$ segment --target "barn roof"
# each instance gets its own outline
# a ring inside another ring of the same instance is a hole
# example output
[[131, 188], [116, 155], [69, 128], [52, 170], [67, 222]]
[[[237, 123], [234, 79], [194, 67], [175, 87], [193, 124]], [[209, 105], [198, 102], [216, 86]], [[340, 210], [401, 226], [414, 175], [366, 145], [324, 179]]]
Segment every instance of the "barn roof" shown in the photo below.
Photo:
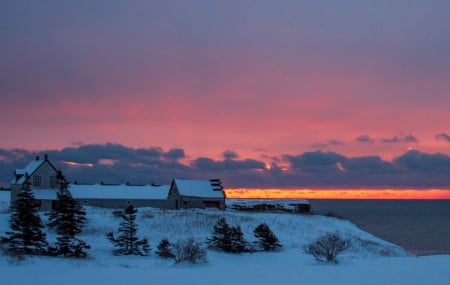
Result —
[[132, 186], [124, 184], [118, 185], [103, 185], [99, 184], [89, 185], [83, 185], [71, 184], [69, 190], [71, 193], [73, 198], [78, 199], [151, 199], [167, 199], [169, 191], [169, 185], [165, 185], [159, 186], [148, 185]]
[[178, 190], [180, 195], [185, 196], [197, 197], [212, 198], [226, 198], [223, 192], [223, 188], [221, 185], [221, 181], [217, 179], [209, 180], [180, 179], [176, 178], [171, 185], [176, 184]]

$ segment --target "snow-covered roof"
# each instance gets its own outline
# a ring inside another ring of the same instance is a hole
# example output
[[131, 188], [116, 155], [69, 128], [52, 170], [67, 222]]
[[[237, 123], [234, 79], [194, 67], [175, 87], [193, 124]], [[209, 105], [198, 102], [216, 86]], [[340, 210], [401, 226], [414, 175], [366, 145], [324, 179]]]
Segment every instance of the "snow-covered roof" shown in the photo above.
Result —
[[11, 182], [11, 184], [23, 184], [25, 181], [25, 176], [26, 174], [31, 175], [45, 162], [45, 159], [37, 159], [32, 161], [24, 168], [20, 169], [16, 169], [15, 172], [16, 175], [19, 175], [19, 177], [15, 177]]
[[11, 184], [23, 184], [25, 181], [25, 176], [21, 176], [20, 178], [16, 180], [16, 178], [14, 178], [11, 182]]
[[46, 160], [42, 159], [39, 159], [41, 160], [34, 160], [29, 163], [25, 168], [21, 169], [16, 169], [16, 174], [19, 175], [24, 175], [27, 173], [30, 175], [36, 171], [42, 164]]
[[167, 199], [169, 191], [170, 186], [168, 185], [157, 186], [149, 185], [136, 186], [122, 185], [103, 185], [99, 184], [89, 185], [83, 185], [71, 184], [69, 188], [73, 198], [78, 199]]
[[222, 186], [220, 184], [220, 180], [202, 180], [180, 179], [174, 179], [174, 182], [176, 185], [180, 195], [185, 196], [197, 197], [212, 198], [224, 198], [225, 196], [223, 192]]

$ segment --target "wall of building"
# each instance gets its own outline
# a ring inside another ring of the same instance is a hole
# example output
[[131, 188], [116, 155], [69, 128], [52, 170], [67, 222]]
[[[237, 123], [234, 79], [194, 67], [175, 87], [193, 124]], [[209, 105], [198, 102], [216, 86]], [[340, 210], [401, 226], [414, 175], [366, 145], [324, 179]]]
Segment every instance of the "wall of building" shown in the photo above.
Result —
[[[54, 180], [55, 183], [56, 181], [56, 171], [52, 168], [48, 162], [44, 162], [33, 174], [30, 178], [30, 183], [32, 184], [32, 188], [54, 189], [56, 188], [56, 184], [54, 183], [52, 186], [51, 182], [52, 176]], [[34, 178], [35, 177], [37, 176], [41, 177], [41, 186], [39, 187], [33, 184]]]
[[225, 210], [225, 199], [213, 198], [203, 198], [197, 197], [182, 196], [178, 197], [179, 208], [189, 209], [192, 208], [207, 208], [206, 204], [209, 202], [217, 202], [217, 208], [223, 210]]
[[105, 208], [109, 208], [122, 209], [126, 208], [130, 203], [136, 208], [143, 207], [151, 207], [163, 209], [172, 209], [171, 205], [171, 201], [166, 199], [162, 200], [154, 200], [132, 199], [76, 199], [82, 205], [98, 207]]

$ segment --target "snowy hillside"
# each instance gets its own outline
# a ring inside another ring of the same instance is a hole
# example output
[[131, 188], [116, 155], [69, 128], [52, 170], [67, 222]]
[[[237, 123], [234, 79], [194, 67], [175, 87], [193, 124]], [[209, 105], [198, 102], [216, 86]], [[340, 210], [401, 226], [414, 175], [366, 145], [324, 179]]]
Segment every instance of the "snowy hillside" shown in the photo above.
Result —
[[[10, 284], [60, 284], [62, 278], [65, 284], [226, 284], [285, 284], [294, 282], [304, 284], [450, 284], [450, 255], [422, 257], [412, 256], [399, 247], [364, 232], [348, 221], [320, 216], [261, 213], [244, 213], [232, 211], [206, 210], [193, 210], [165, 211], [149, 208], [139, 209], [137, 222], [139, 226], [138, 235], [149, 239], [152, 249], [150, 256], [145, 257], [115, 256], [111, 253], [113, 247], [106, 237], [106, 233], [117, 230], [121, 218], [114, 215], [112, 209], [86, 208], [88, 220], [83, 233], [80, 237], [91, 245], [90, 258], [86, 260], [71, 260], [60, 258], [38, 257], [27, 257], [25, 261], [19, 262], [9, 257], [0, 256], [0, 276]], [[225, 217], [230, 225], [240, 225], [247, 241], [254, 241], [253, 230], [259, 223], [266, 222], [279, 239], [283, 247], [278, 252], [262, 253], [228, 254], [211, 250], [207, 251], [208, 263], [191, 265], [187, 264], [174, 264], [155, 255], [154, 250], [159, 241], [164, 238], [174, 241], [191, 237], [198, 241], [203, 242], [211, 235], [213, 227], [219, 217]], [[319, 264], [312, 257], [303, 252], [303, 247], [322, 234], [336, 231], [351, 240], [352, 246], [346, 253], [341, 256], [339, 265]], [[0, 192], [0, 236], [9, 228], [8, 192]], [[55, 233], [48, 232], [49, 243], [55, 241]], [[42, 217], [44, 221], [48, 218], [44, 213]]]

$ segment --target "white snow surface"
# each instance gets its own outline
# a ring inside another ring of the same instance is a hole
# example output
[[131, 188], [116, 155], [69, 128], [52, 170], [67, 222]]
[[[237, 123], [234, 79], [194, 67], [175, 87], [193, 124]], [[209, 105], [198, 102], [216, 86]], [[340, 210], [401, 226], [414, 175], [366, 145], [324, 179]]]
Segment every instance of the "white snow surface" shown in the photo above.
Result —
[[[0, 253], [0, 277], [3, 283], [10, 285], [18, 284], [75, 285], [106, 284], [110, 285], [127, 284], [259, 284], [341, 284], [350, 285], [357, 284], [378, 285], [382, 284], [409, 285], [421, 284], [450, 285], [450, 255], [423, 256], [419, 257], [411, 255], [401, 248], [361, 230], [350, 222], [322, 216], [269, 213], [245, 213], [228, 210], [180, 210], [166, 211], [150, 208], [139, 208], [137, 222], [139, 226], [138, 235], [149, 239], [152, 249], [150, 256], [114, 256], [111, 252], [113, 247], [106, 238], [106, 234], [117, 229], [121, 219], [112, 215], [112, 209], [86, 207], [88, 221], [80, 238], [88, 242], [92, 247], [89, 258], [84, 260], [44, 257], [27, 257], [23, 262]], [[168, 238], [171, 242], [192, 237], [198, 241], [204, 242], [211, 234], [213, 226], [219, 217], [225, 217], [230, 225], [240, 225], [248, 242], [254, 241], [252, 230], [261, 222], [267, 223], [279, 239], [283, 247], [275, 252], [263, 252], [240, 254], [229, 254], [207, 249], [207, 263], [195, 264], [175, 264], [169, 260], [160, 259], [154, 252], [157, 244], [162, 238]], [[316, 262], [312, 256], [304, 253], [303, 247], [320, 235], [327, 232], [338, 232], [344, 237], [351, 239], [352, 247], [339, 258], [339, 264], [325, 264]], [[0, 191], [0, 236], [4, 236], [9, 227], [9, 192]], [[46, 229], [48, 242], [54, 242], [57, 236], [51, 231]], [[42, 220], [47, 222], [47, 215], [41, 213]]]

